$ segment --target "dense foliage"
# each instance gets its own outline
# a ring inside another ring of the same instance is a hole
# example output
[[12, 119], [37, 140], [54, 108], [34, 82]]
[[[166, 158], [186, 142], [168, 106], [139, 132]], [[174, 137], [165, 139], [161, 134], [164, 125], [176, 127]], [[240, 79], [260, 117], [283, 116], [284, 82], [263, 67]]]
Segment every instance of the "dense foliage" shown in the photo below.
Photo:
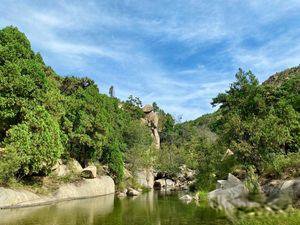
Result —
[[117, 182], [122, 180], [125, 157], [125, 153], [142, 146], [143, 149], [150, 148], [150, 134], [139, 122], [135, 122], [143, 116], [139, 99], [131, 96], [128, 101], [122, 103], [117, 99], [99, 93], [97, 85], [90, 78], [64, 77], [59, 76], [49, 67], [45, 65], [40, 54], [35, 54], [32, 50], [29, 42], [23, 33], [19, 32], [17, 28], [7, 27], [0, 31], [0, 148], [0, 180], [4, 181], [13, 177], [20, 178], [30, 175], [47, 175], [58, 159], [63, 158], [67, 159], [71, 157], [76, 159], [84, 166], [91, 162], [100, 162], [108, 165], [111, 172]]
[[222, 140], [235, 154], [236, 159], [244, 165], [254, 165], [257, 169], [261, 169], [262, 164], [269, 162], [276, 154], [287, 154], [293, 152], [298, 152], [300, 147], [300, 116], [298, 103], [300, 94], [299, 86], [300, 84], [300, 74], [288, 80], [278, 87], [271, 85], [273, 84], [260, 85], [255, 77], [250, 71], [246, 73], [241, 70], [236, 75], [237, 81], [232, 84], [230, 88], [226, 93], [220, 94], [213, 100], [213, 104], [220, 104], [220, 111], [222, 115], [220, 119], [220, 135]]
[[[255, 167], [255, 173], [262, 176], [265, 172], [280, 173], [286, 167], [300, 164], [299, 158], [300, 142], [300, 112], [299, 107], [300, 85], [300, 74], [299, 70], [294, 68], [289, 71], [284, 71], [284, 78], [280, 77], [275, 79], [281, 81], [279, 86], [278, 83], [266, 82], [261, 86], [251, 71], [247, 72], [240, 70], [236, 75], [236, 81], [232, 83], [228, 91], [220, 94], [213, 100], [212, 104], [220, 107], [214, 114], [205, 115], [194, 121], [188, 122], [184, 126], [191, 126], [203, 131], [207, 129], [215, 134], [215, 137], [201, 134], [202, 143], [197, 147], [188, 141], [188, 146], [192, 148], [198, 148], [197, 153], [199, 177], [198, 183], [201, 188], [212, 188], [217, 179], [224, 179], [227, 173], [230, 172], [239, 174], [243, 169], [248, 175]], [[234, 155], [224, 159], [225, 154], [229, 149]]]
[[[299, 151], [300, 147], [300, 71], [299, 66], [275, 75], [261, 85], [251, 72], [238, 71], [235, 82], [231, 84], [229, 90], [213, 99], [212, 104], [220, 107], [215, 113], [204, 115], [196, 120], [180, 123], [153, 103], [154, 110], [159, 116], [158, 130], [161, 138], [161, 151], [154, 151], [151, 146], [152, 142], [150, 129], [141, 123], [140, 119], [145, 115], [141, 109], [142, 103], [139, 98], [131, 96], [124, 102], [100, 93], [94, 81], [88, 78], [64, 77], [57, 75], [50, 67], [46, 66], [40, 54], [32, 51], [30, 44], [25, 35], [12, 26], [0, 30], [0, 173], [0, 182], [5, 182], [10, 178], [20, 178], [33, 175], [47, 175], [59, 159], [76, 158], [84, 167], [92, 162], [107, 164], [116, 182], [121, 182], [125, 163], [132, 171], [147, 167], [153, 167], [158, 171], [171, 176], [177, 173], [183, 164], [198, 171], [198, 188], [209, 189], [214, 187], [216, 179], [224, 178], [229, 171], [234, 173], [238, 170], [245, 170], [252, 173], [261, 174], [268, 170], [279, 172], [285, 168], [300, 161]], [[234, 153], [229, 159], [223, 155], [229, 150]]]
[[[253, 73], [239, 70], [236, 76], [236, 80], [225, 93], [220, 94], [211, 102], [214, 106], [218, 105], [219, 109], [215, 113], [204, 115], [196, 120], [178, 124], [173, 124], [169, 130], [162, 135], [162, 141], [167, 143], [166, 149], [162, 144], [162, 150], [165, 157], [161, 157], [162, 161], [159, 165], [163, 166], [162, 170], [173, 171], [178, 168], [178, 164], [184, 163], [193, 168], [197, 168], [198, 172], [197, 186], [201, 189], [213, 189], [217, 179], [225, 179], [229, 171], [239, 176], [245, 173], [249, 175], [254, 171], [257, 175], [262, 175], [267, 172], [280, 173], [289, 166], [295, 167], [299, 163], [300, 135], [300, 72], [299, 67], [287, 70], [272, 77], [261, 86]], [[233, 151], [233, 156], [225, 157], [228, 150]]]

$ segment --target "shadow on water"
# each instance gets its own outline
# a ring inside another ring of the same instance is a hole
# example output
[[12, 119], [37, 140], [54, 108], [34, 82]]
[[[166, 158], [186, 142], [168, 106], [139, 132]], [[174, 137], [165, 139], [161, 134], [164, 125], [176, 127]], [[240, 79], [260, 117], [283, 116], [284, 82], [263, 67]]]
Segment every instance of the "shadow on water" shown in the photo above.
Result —
[[150, 225], [156, 225], [209, 224], [213, 225], [222, 224], [230, 224], [225, 217], [219, 214], [215, 211], [207, 207], [201, 207], [197, 206], [193, 203], [187, 204], [179, 200], [178, 193], [150, 192], [134, 198], [118, 199], [111, 195], [88, 199], [69, 201], [46, 206], [27, 208], [0, 210], [0, 224], [3, 225], [89, 225]]

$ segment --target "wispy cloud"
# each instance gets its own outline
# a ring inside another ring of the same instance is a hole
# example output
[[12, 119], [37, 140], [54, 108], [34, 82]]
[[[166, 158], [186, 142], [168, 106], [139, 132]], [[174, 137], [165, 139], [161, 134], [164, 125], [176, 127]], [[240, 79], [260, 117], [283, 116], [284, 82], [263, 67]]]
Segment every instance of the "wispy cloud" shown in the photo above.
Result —
[[210, 103], [211, 99], [225, 90], [234, 79], [234, 75], [238, 68], [250, 69], [257, 74], [261, 81], [274, 72], [300, 64], [300, 2], [296, 0], [270, 0], [262, 1], [258, 0], [200, 1], [191, 0], [183, 1], [176, 0], [146, 1], [137, 0], [123, 1], [54, 1], [42, 2], [37, 0], [23, 1], [15, 1], [2, 0], [0, 7], [0, 26], [15, 25], [28, 36], [35, 51], [40, 51], [49, 65], [62, 75], [90, 76], [96, 81], [102, 92], [107, 92], [110, 85], [114, 85], [119, 98], [124, 99], [131, 94], [141, 97], [144, 103], [156, 102], [165, 110], [175, 115], [183, 115], [184, 120], [191, 119], [212, 111]]

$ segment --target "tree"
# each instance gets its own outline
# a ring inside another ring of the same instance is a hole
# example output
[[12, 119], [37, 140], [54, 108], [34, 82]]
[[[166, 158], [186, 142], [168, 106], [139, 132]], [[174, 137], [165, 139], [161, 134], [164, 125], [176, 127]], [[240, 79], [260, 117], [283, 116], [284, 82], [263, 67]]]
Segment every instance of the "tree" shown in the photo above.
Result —
[[220, 125], [222, 127], [219, 134], [228, 147], [233, 150], [237, 159], [244, 165], [254, 165], [259, 169], [263, 162], [267, 162], [275, 154], [281, 154], [293, 151], [299, 151], [299, 121], [299, 113], [295, 110], [286, 97], [281, 93], [285, 86], [280, 87], [276, 87], [268, 85], [260, 85], [255, 77], [250, 71], [246, 73], [240, 69], [236, 76], [237, 81], [232, 84], [227, 92], [218, 95], [213, 101], [213, 105], [220, 104], [220, 111], [222, 115]]

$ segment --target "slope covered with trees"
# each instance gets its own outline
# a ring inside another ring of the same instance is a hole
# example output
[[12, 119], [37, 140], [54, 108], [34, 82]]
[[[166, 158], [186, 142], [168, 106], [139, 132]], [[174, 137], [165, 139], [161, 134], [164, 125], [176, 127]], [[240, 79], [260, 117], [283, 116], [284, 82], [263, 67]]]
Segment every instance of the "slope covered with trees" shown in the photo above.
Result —
[[[288, 168], [292, 168], [293, 173], [289, 173], [288, 176], [299, 176], [300, 154], [299, 155], [300, 145], [300, 71], [298, 66], [284, 71], [273, 76], [261, 85], [251, 71], [247, 72], [239, 70], [236, 76], [236, 80], [225, 93], [220, 93], [217, 97], [212, 100], [212, 104], [220, 107], [215, 113], [202, 116], [196, 120], [187, 122], [179, 125], [182, 131], [189, 130], [190, 135], [185, 136], [180, 143], [186, 147], [196, 152], [198, 164], [198, 184], [199, 188], [208, 189], [212, 189], [217, 179], [224, 179], [228, 172], [238, 174], [236, 175], [255, 173], [258, 177], [271, 175], [278, 178], [284, 174], [284, 170]], [[233, 156], [223, 158], [228, 150], [232, 152]]]
[[[131, 96], [124, 102], [100, 93], [94, 81], [88, 78], [70, 77], [60, 76], [45, 64], [40, 54], [34, 53], [26, 36], [13, 26], [0, 30], [0, 174], [0, 183], [5, 184], [11, 179], [19, 180], [34, 175], [48, 175], [58, 160], [74, 158], [83, 166], [95, 162], [108, 165], [111, 174], [117, 183], [122, 182], [125, 163], [141, 167], [153, 166], [157, 171], [171, 177], [176, 175], [183, 164], [198, 171], [197, 188], [208, 190], [214, 188], [216, 180], [224, 178], [230, 172], [238, 175], [254, 173], [259, 176], [266, 174], [279, 177], [288, 167], [296, 168], [291, 176], [300, 176], [300, 68], [296, 67], [277, 74], [261, 85], [251, 72], [238, 71], [235, 81], [225, 93], [221, 93], [212, 100], [212, 104], [220, 108], [214, 113], [205, 115], [193, 121], [178, 123], [170, 114], [166, 113], [153, 102], [153, 107], [159, 116], [158, 130], [161, 138], [161, 150], [151, 151], [151, 131], [139, 121], [144, 114], [141, 108], [142, 104], [138, 98]], [[224, 157], [228, 149], [234, 154], [229, 157]]]
[[[71, 157], [76, 159], [84, 166], [91, 162], [100, 162], [108, 165], [117, 183], [122, 180], [126, 152], [128, 152], [138, 144], [150, 149], [151, 139], [149, 130], [138, 121], [143, 114], [142, 110], [136, 105], [136, 99], [132, 97], [127, 102], [122, 103], [117, 99], [99, 93], [97, 85], [90, 78], [63, 77], [56, 74], [50, 67], [46, 66], [40, 54], [32, 51], [30, 43], [24, 34], [13, 27], [6, 27], [0, 31], [0, 146], [1, 150], [0, 169], [0, 180], [4, 185], [10, 179], [21, 179], [26, 176], [37, 175], [46, 175], [50, 173], [51, 169], [58, 159], [67, 159]], [[136, 144], [131, 140], [138, 140]]]

